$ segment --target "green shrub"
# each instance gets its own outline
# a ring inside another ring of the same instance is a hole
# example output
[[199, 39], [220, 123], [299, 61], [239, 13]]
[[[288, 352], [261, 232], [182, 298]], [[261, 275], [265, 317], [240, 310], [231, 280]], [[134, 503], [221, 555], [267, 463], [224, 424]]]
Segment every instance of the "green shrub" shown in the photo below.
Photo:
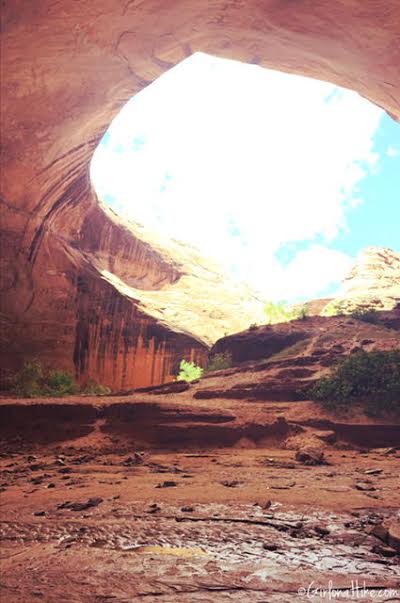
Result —
[[203, 369], [192, 362], [188, 362], [182, 359], [180, 363], [180, 371], [177, 377], [177, 380], [183, 380], [189, 382], [199, 379], [203, 373]]
[[83, 393], [95, 395], [108, 394], [111, 392], [111, 389], [108, 387], [98, 383], [94, 380], [93, 379], [89, 379], [84, 389], [83, 388]]
[[353, 406], [361, 406], [366, 413], [372, 416], [378, 416], [384, 412], [400, 413], [400, 349], [390, 351], [374, 351], [370, 352], [362, 351], [356, 353], [346, 359], [336, 367], [330, 376], [322, 377], [311, 390], [311, 398], [329, 409], [347, 409]]
[[268, 301], [264, 308], [264, 311], [266, 315], [267, 320], [267, 324], [272, 324], [282, 322], [286, 322], [288, 319], [286, 308], [285, 310], [286, 305], [283, 301], [275, 303], [271, 301]]
[[385, 309], [390, 309], [390, 303], [386, 304], [386, 300], [382, 306], [383, 300], [370, 296], [362, 296], [364, 297], [342, 298], [337, 298], [329, 302], [321, 311], [321, 316], [344, 316], [362, 320], [369, 322], [379, 322], [379, 311]]
[[366, 309], [362, 309], [354, 311], [350, 315], [350, 317], [359, 320], [369, 323], [374, 324], [378, 324], [379, 322], [379, 316], [377, 311], [376, 310]]
[[267, 324], [273, 324], [286, 322], [297, 319], [305, 319], [308, 315], [308, 305], [304, 304], [296, 307], [291, 306], [282, 301], [275, 303], [271, 301], [265, 305], [264, 309], [267, 319]]
[[41, 365], [36, 359], [25, 363], [23, 367], [10, 379], [11, 391], [19, 397], [30, 397], [61, 396], [74, 394], [78, 393], [78, 387], [74, 379], [73, 375], [66, 371], [54, 370], [45, 375]]
[[41, 365], [38, 361], [34, 360], [35, 361], [26, 362], [24, 365], [10, 380], [11, 389], [13, 393], [20, 397], [35, 397], [43, 395], [43, 371]]
[[334, 300], [330, 302], [325, 306], [324, 307], [321, 312], [321, 316], [329, 317], [338, 316], [344, 316], [345, 312], [342, 301], [340, 300]]
[[307, 303], [304, 304], [296, 310], [297, 312], [297, 316], [296, 318], [304, 320], [309, 317], [309, 308]]
[[72, 395], [78, 393], [78, 387], [72, 374], [66, 371], [56, 370], [51, 370], [45, 380], [44, 388], [50, 396], [57, 396]]
[[232, 367], [232, 356], [230, 352], [226, 351], [221, 353], [214, 354], [209, 360], [206, 370], [207, 373], [220, 370], [226, 369]]

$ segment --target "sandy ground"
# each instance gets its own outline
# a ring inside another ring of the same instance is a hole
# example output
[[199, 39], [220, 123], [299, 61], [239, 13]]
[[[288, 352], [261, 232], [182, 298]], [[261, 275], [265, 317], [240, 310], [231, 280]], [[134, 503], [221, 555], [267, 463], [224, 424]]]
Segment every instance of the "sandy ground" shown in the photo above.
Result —
[[326, 465], [308, 467], [294, 460], [295, 451], [278, 448], [250, 448], [241, 443], [232, 448], [167, 451], [147, 449], [138, 462], [132, 442], [95, 431], [80, 438], [45, 445], [34, 443], [21, 454], [12, 442], [4, 443], [1, 459], [1, 601], [5, 603], [55, 602], [185, 602], [278, 602], [322, 600], [315, 587], [348, 589], [365, 586], [371, 588], [357, 594], [357, 601], [367, 601], [380, 589], [387, 589], [379, 600], [400, 600], [400, 561], [371, 531], [377, 526], [393, 524], [400, 517], [399, 451], [385, 449], [341, 450], [331, 446], [325, 447]]

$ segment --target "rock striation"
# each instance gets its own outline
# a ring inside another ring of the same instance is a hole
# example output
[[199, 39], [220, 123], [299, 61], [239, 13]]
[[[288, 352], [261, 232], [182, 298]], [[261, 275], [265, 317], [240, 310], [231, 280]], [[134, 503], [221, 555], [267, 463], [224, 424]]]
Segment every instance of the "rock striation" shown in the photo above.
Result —
[[[1, 363], [8, 371], [17, 368], [24, 359], [36, 356], [50, 366], [76, 371], [80, 381], [91, 377], [117, 388], [156, 384], [169, 378], [179, 355], [201, 360], [207, 351], [204, 324], [191, 329], [191, 319], [186, 315], [181, 323], [170, 315], [175, 311], [183, 314], [177, 300], [182, 297], [188, 275], [185, 267], [121, 223], [98, 203], [90, 183], [89, 170], [91, 157], [106, 128], [127, 100], [179, 61], [198, 51], [328, 80], [353, 89], [387, 110], [394, 118], [399, 119], [400, 7], [397, 0], [387, 0], [384, 12], [375, 0], [341, 0], [330, 4], [300, 3], [253, 0], [249, 3], [217, 1], [210, 4], [177, 0], [161, 6], [155, 2], [43, 0], [39, 3], [5, 0], [2, 6], [2, 49], [1, 130], [2, 134], [1, 225]], [[187, 296], [198, 303], [197, 290], [214, 295], [215, 278], [205, 279], [198, 289], [189, 286]], [[213, 336], [215, 322], [206, 329]]]
[[373, 247], [367, 247], [360, 252], [350, 273], [343, 282], [341, 289], [336, 297], [327, 304], [322, 311], [322, 314], [328, 314], [333, 310], [338, 309], [348, 313], [355, 310], [393, 310], [400, 302], [400, 253], [387, 248]]
[[342, 287], [343, 294], [347, 296], [364, 296], [379, 297], [382, 299], [391, 299], [395, 302], [400, 302], [400, 253], [387, 248], [369, 247], [360, 252], [354, 267], [349, 275], [344, 281]]
[[326, 317], [316, 316], [268, 326], [254, 328], [220, 339], [211, 349], [210, 355], [223, 353], [231, 355], [231, 368], [209, 373], [201, 379], [193, 398], [207, 400], [226, 399], [277, 402], [297, 402], [309, 399], [311, 389], [319, 378], [329, 373], [333, 367], [352, 354], [364, 350], [368, 352], [375, 350], [394, 350], [400, 348], [400, 307], [392, 311], [383, 311], [379, 313], [381, 320], [373, 323], [347, 316], [336, 316]]
[[[207, 358], [208, 347], [219, 337], [247, 326], [253, 318], [261, 319], [264, 303], [254, 295], [248, 287], [229, 279], [219, 268], [192, 248], [176, 241], [164, 240], [131, 222], [125, 222], [106, 206], [96, 202], [88, 209], [78, 233], [68, 241], [61, 236], [63, 225], [48, 241], [48, 232], [42, 233], [47, 245], [41, 244], [40, 255], [32, 255], [31, 292], [27, 307], [20, 309], [9, 307], [3, 315], [3, 331], [5, 354], [3, 366], [15, 371], [26, 359], [39, 358], [45, 366], [72, 370], [81, 382], [94, 379], [116, 390], [136, 388], [171, 381], [177, 373], [182, 357], [204, 366]], [[13, 354], [6, 349], [10, 344]]]

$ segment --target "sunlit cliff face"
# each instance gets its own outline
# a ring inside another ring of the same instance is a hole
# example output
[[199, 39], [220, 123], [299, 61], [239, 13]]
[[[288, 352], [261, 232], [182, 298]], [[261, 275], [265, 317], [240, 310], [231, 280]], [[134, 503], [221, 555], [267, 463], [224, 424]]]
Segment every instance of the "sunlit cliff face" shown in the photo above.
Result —
[[[368, 228], [363, 225], [365, 242], [357, 233], [357, 244], [350, 243], [353, 232], [349, 225], [352, 216], [365, 209], [364, 187], [382, 170], [382, 150], [376, 146], [376, 136], [386, 117], [381, 110], [353, 92], [322, 82], [197, 53], [160, 78], [130, 101], [111, 125], [92, 159], [92, 177], [99, 197], [130, 218], [166, 235], [189, 243], [223, 264], [235, 275], [271, 298], [293, 300], [331, 293], [349, 270], [359, 247], [376, 243], [368, 239]], [[400, 138], [384, 148], [386, 161], [397, 161], [400, 148]], [[372, 209], [367, 217], [371, 225], [374, 220]]]

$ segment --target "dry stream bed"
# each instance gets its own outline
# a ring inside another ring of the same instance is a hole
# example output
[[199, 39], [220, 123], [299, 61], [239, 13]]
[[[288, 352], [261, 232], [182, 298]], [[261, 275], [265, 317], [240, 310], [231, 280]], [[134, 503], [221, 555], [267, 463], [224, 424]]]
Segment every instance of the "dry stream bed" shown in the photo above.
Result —
[[197, 451], [146, 451], [140, 456], [127, 446], [72, 446], [70, 441], [64, 444], [32, 448], [21, 453], [6, 444], [0, 459], [1, 479], [1, 600], [8, 603], [53, 602], [101, 602], [124, 603], [136, 601], [157, 602], [253, 602], [320, 601], [323, 595], [315, 591], [318, 587], [340, 589], [338, 597], [346, 598], [346, 589], [353, 589], [353, 601], [400, 601], [400, 576], [399, 557], [392, 545], [382, 540], [382, 526], [395, 526], [399, 519], [400, 497], [398, 486], [399, 451], [380, 449], [366, 451], [329, 449], [326, 453], [328, 465], [306, 466], [296, 461], [292, 450], [234, 448]]

